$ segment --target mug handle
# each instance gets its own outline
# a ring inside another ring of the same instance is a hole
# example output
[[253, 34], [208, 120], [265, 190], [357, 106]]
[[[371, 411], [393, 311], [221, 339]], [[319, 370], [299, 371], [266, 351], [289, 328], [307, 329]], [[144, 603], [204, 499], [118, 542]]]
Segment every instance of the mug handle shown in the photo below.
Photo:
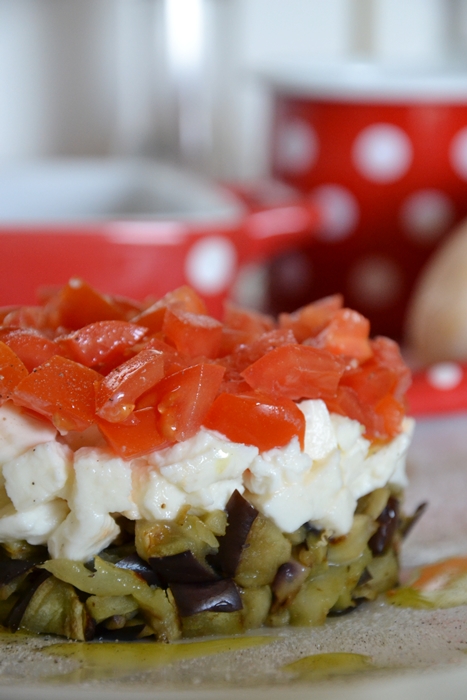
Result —
[[320, 215], [317, 206], [292, 187], [276, 180], [260, 180], [249, 184], [228, 182], [222, 184], [246, 207], [246, 215], [244, 225], [244, 232], [248, 249], [248, 260], [253, 261], [262, 260], [303, 244], [309, 243], [317, 229], [320, 221]]

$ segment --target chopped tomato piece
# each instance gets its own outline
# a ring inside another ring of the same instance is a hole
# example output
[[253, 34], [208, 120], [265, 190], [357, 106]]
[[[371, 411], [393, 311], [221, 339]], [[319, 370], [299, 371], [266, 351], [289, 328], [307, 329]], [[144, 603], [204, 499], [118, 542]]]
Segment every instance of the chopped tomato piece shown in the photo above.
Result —
[[96, 383], [96, 412], [99, 417], [111, 422], [123, 422], [134, 409], [136, 400], [145, 392], [154, 386], [164, 376], [164, 360], [161, 353], [150, 348], [141, 351], [136, 355], [120, 365], [105, 377]]
[[201, 425], [219, 390], [225, 370], [220, 365], [204, 363], [195, 365], [166, 377], [141, 399], [138, 405], [142, 407], [150, 402], [158, 408], [160, 429], [165, 438], [171, 441], [181, 441], [190, 438], [200, 429]]
[[388, 338], [380, 336], [370, 341], [372, 348], [375, 360], [378, 364], [394, 373], [397, 378], [393, 394], [397, 400], [402, 401], [405, 394], [411, 384], [411, 373], [409, 369], [402, 358], [398, 344], [394, 341]]
[[196, 293], [193, 289], [187, 286], [183, 286], [168, 293], [132, 320], [147, 327], [152, 333], [157, 332], [162, 329], [165, 313], [168, 308], [184, 311], [196, 314], [207, 314], [207, 309], [205, 303]]
[[222, 339], [222, 324], [210, 316], [170, 309], [166, 309], [162, 330], [167, 339], [172, 342], [178, 351], [194, 358], [199, 357], [216, 358], [220, 350]]
[[305, 306], [292, 313], [282, 313], [279, 317], [279, 323], [280, 327], [292, 330], [298, 342], [302, 342], [308, 338], [314, 337], [324, 329], [332, 319], [337, 311], [343, 307], [343, 298], [341, 294], [337, 294], [320, 299]]
[[404, 407], [394, 397], [387, 395], [374, 405], [368, 403], [361, 399], [357, 391], [349, 386], [339, 386], [336, 397], [326, 400], [328, 410], [358, 421], [365, 426], [365, 437], [370, 440], [386, 441], [400, 433], [402, 419], [404, 415]]
[[268, 353], [277, 348], [286, 345], [297, 345], [293, 332], [289, 329], [274, 329], [266, 332], [251, 342], [238, 347], [235, 353], [231, 357], [230, 365], [235, 367], [239, 373]]
[[369, 339], [370, 323], [366, 318], [357, 312], [350, 309], [345, 308], [336, 311], [333, 317], [327, 325], [314, 339], [309, 341], [313, 346], [327, 349], [333, 353], [356, 359], [358, 362], [362, 363], [369, 359], [373, 353]]
[[25, 365], [29, 372], [45, 362], [55, 355], [61, 354], [60, 349], [55, 342], [45, 337], [38, 331], [34, 329], [1, 327], [0, 330], [0, 339], [6, 344], [15, 352]]
[[10, 398], [14, 389], [24, 377], [28, 376], [28, 371], [24, 364], [21, 360], [11, 348], [3, 342], [0, 341], [0, 405]]
[[89, 367], [99, 367], [111, 363], [118, 364], [124, 361], [124, 351], [134, 345], [144, 337], [147, 329], [136, 324], [118, 320], [94, 322], [67, 335], [57, 338], [56, 343], [65, 350], [66, 354], [73, 359]]
[[374, 406], [387, 395], [392, 393], [396, 385], [397, 377], [393, 371], [386, 367], [382, 367], [372, 360], [355, 369], [345, 372], [341, 380], [341, 385], [352, 387], [358, 395], [361, 401]]
[[29, 329], [45, 329], [48, 325], [48, 318], [47, 314], [43, 308], [39, 306], [23, 306], [12, 310], [12, 311], [4, 316], [2, 323], [2, 325], [6, 326]]
[[304, 398], [314, 399], [334, 396], [345, 367], [344, 362], [328, 351], [301, 345], [285, 345], [272, 350], [240, 373], [252, 388], [274, 395], [296, 400]]
[[103, 295], [86, 282], [78, 278], [72, 278], [55, 296], [50, 299], [47, 305], [47, 309], [53, 326], [76, 330], [94, 322], [105, 320], [124, 320], [124, 314], [119, 306], [113, 302], [111, 298]]
[[118, 455], [125, 459], [135, 458], [168, 445], [168, 441], [160, 434], [158, 426], [158, 417], [154, 408], [150, 407], [140, 410], [135, 410], [123, 423], [112, 423], [97, 417], [96, 421], [99, 429], [108, 443]]
[[287, 445], [293, 437], [298, 436], [302, 448], [304, 443], [305, 425], [304, 415], [293, 401], [285, 398], [278, 398], [259, 393], [239, 394], [222, 393], [216, 398], [204, 422], [206, 428], [218, 431], [232, 441], [256, 446], [261, 452]]
[[224, 323], [227, 328], [243, 331], [249, 335], [249, 343], [255, 338], [261, 335], [265, 332], [272, 330], [276, 325], [273, 317], [256, 311], [242, 308], [230, 302], [225, 305]]
[[95, 409], [94, 383], [100, 376], [97, 372], [71, 360], [57, 355], [34, 370], [19, 382], [14, 391], [12, 397], [16, 404], [30, 409], [50, 418], [56, 427], [61, 431], [74, 430], [83, 430], [94, 422]]

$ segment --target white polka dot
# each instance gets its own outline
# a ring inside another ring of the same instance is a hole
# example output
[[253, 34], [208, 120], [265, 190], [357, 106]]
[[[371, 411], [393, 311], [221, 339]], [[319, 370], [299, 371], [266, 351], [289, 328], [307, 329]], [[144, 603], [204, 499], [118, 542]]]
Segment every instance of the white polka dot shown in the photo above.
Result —
[[434, 189], [424, 189], [413, 193], [403, 202], [400, 213], [402, 224], [410, 238], [418, 242], [425, 242], [430, 243], [438, 239], [450, 226], [453, 222], [455, 215], [454, 205], [447, 195], [442, 191]]
[[380, 123], [366, 127], [357, 137], [353, 146], [353, 157], [354, 165], [361, 174], [368, 179], [380, 183], [387, 183], [395, 181], [404, 176], [411, 164], [413, 155], [411, 141], [404, 131], [400, 128], [390, 124]]
[[310, 199], [320, 209], [321, 221], [317, 234], [319, 238], [333, 242], [341, 240], [348, 237], [355, 229], [359, 220], [359, 206], [357, 200], [350, 190], [340, 185], [329, 184], [316, 187], [310, 194]]
[[464, 127], [454, 136], [451, 142], [449, 154], [451, 164], [454, 170], [459, 176], [465, 180], [467, 180], [467, 127]]
[[430, 367], [426, 375], [428, 383], [434, 388], [445, 391], [454, 389], [459, 385], [463, 377], [463, 372], [461, 367], [457, 364], [453, 362], [440, 362]]
[[357, 261], [350, 271], [348, 280], [352, 294], [359, 303], [367, 307], [380, 308], [388, 306], [396, 302], [402, 290], [403, 280], [402, 272], [397, 264], [392, 259], [377, 255], [370, 255]]
[[278, 134], [277, 151], [277, 158], [279, 167], [283, 170], [289, 173], [301, 173], [311, 168], [315, 163], [318, 157], [319, 145], [318, 137], [312, 126], [305, 122], [299, 119], [285, 123], [281, 126]]
[[232, 282], [236, 271], [237, 255], [235, 247], [229, 239], [219, 236], [212, 236], [198, 240], [191, 248], [185, 261], [185, 272], [187, 281], [201, 293], [208, 295], [214, 295], [226, 291]]
[[230, 294], [233, 301], [242, 306], [260, 310], [266, 308], [267, 298], [267, 270], [266, 266], [258, 263], [249, 263], [240, 267]]

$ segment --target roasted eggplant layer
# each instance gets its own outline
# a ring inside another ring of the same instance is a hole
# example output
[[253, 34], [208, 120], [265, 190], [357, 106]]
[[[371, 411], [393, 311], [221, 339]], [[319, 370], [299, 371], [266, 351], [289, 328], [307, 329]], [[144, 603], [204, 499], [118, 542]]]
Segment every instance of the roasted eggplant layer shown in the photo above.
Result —
[[3, 544], [0, 565], [0, 624], [13, 632], [21, 629], [36, 633], [61, 635], [74, 640], [111, 639], [126, 640], [152, 636], [158, 640], [171, 641], [184, 637], [240, 633], [263, 626], [310, 626], [322, 624], [327, 616], [349, 612], [364, 600], [372, 600], [398, 583], [398, 556], [401, 540], [420, 514], [422, 507], [411, 518], [400, 514], [400, 495], [385, 486], [359, 500], [350, 532], [344, 537], [334, 538], [305, 524], [293, 534], [283, 534], [271, 520], [261, 514], [237, 492], [232, 495], [225, 511], [214, 511], [200, 517], [186, 513], [173, 522], [120, 521], [122, 533], [116, 541], [87, 564], [64, 559], [49, 559], [45, 548], [20, 542]]

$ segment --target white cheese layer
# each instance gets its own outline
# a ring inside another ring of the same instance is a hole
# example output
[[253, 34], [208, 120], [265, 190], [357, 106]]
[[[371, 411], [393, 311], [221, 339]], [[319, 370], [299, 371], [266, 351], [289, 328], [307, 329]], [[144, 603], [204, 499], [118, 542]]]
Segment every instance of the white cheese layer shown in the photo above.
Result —
[[414, 422], [405, 418], [402, 434], [377, 450], [363, 436], [363, 427], [356, 421], [329, 413], [323, 401], [309, 400], [298, 404], [306, 419], [305, 450], [301, 450], [297, 437], [284, 447], [260, 453], [256, 447], [231, 442], [220, 434], [203, 429], [189, 440], [130, 461], [123, 460], [95, 439], [57, 438], [55, 430], [6, 403], [0, 409], [0, 542], [23, 538], [31, 544], [47, 544], [51, 556], [86, 561], [110, 544], [120, 531], [115, 519], [119, 514], [133, 520], [173, 520], [183, 508], [197, 514], [224, 508], [235, 489], [245, 495], [261, 513], [271, 518], [282, 531], [291, 533], [307, 521], [337, 536], [346, 534], [350, 529], [358, 498], [386, 484], [406, 486], [405, 461]]

